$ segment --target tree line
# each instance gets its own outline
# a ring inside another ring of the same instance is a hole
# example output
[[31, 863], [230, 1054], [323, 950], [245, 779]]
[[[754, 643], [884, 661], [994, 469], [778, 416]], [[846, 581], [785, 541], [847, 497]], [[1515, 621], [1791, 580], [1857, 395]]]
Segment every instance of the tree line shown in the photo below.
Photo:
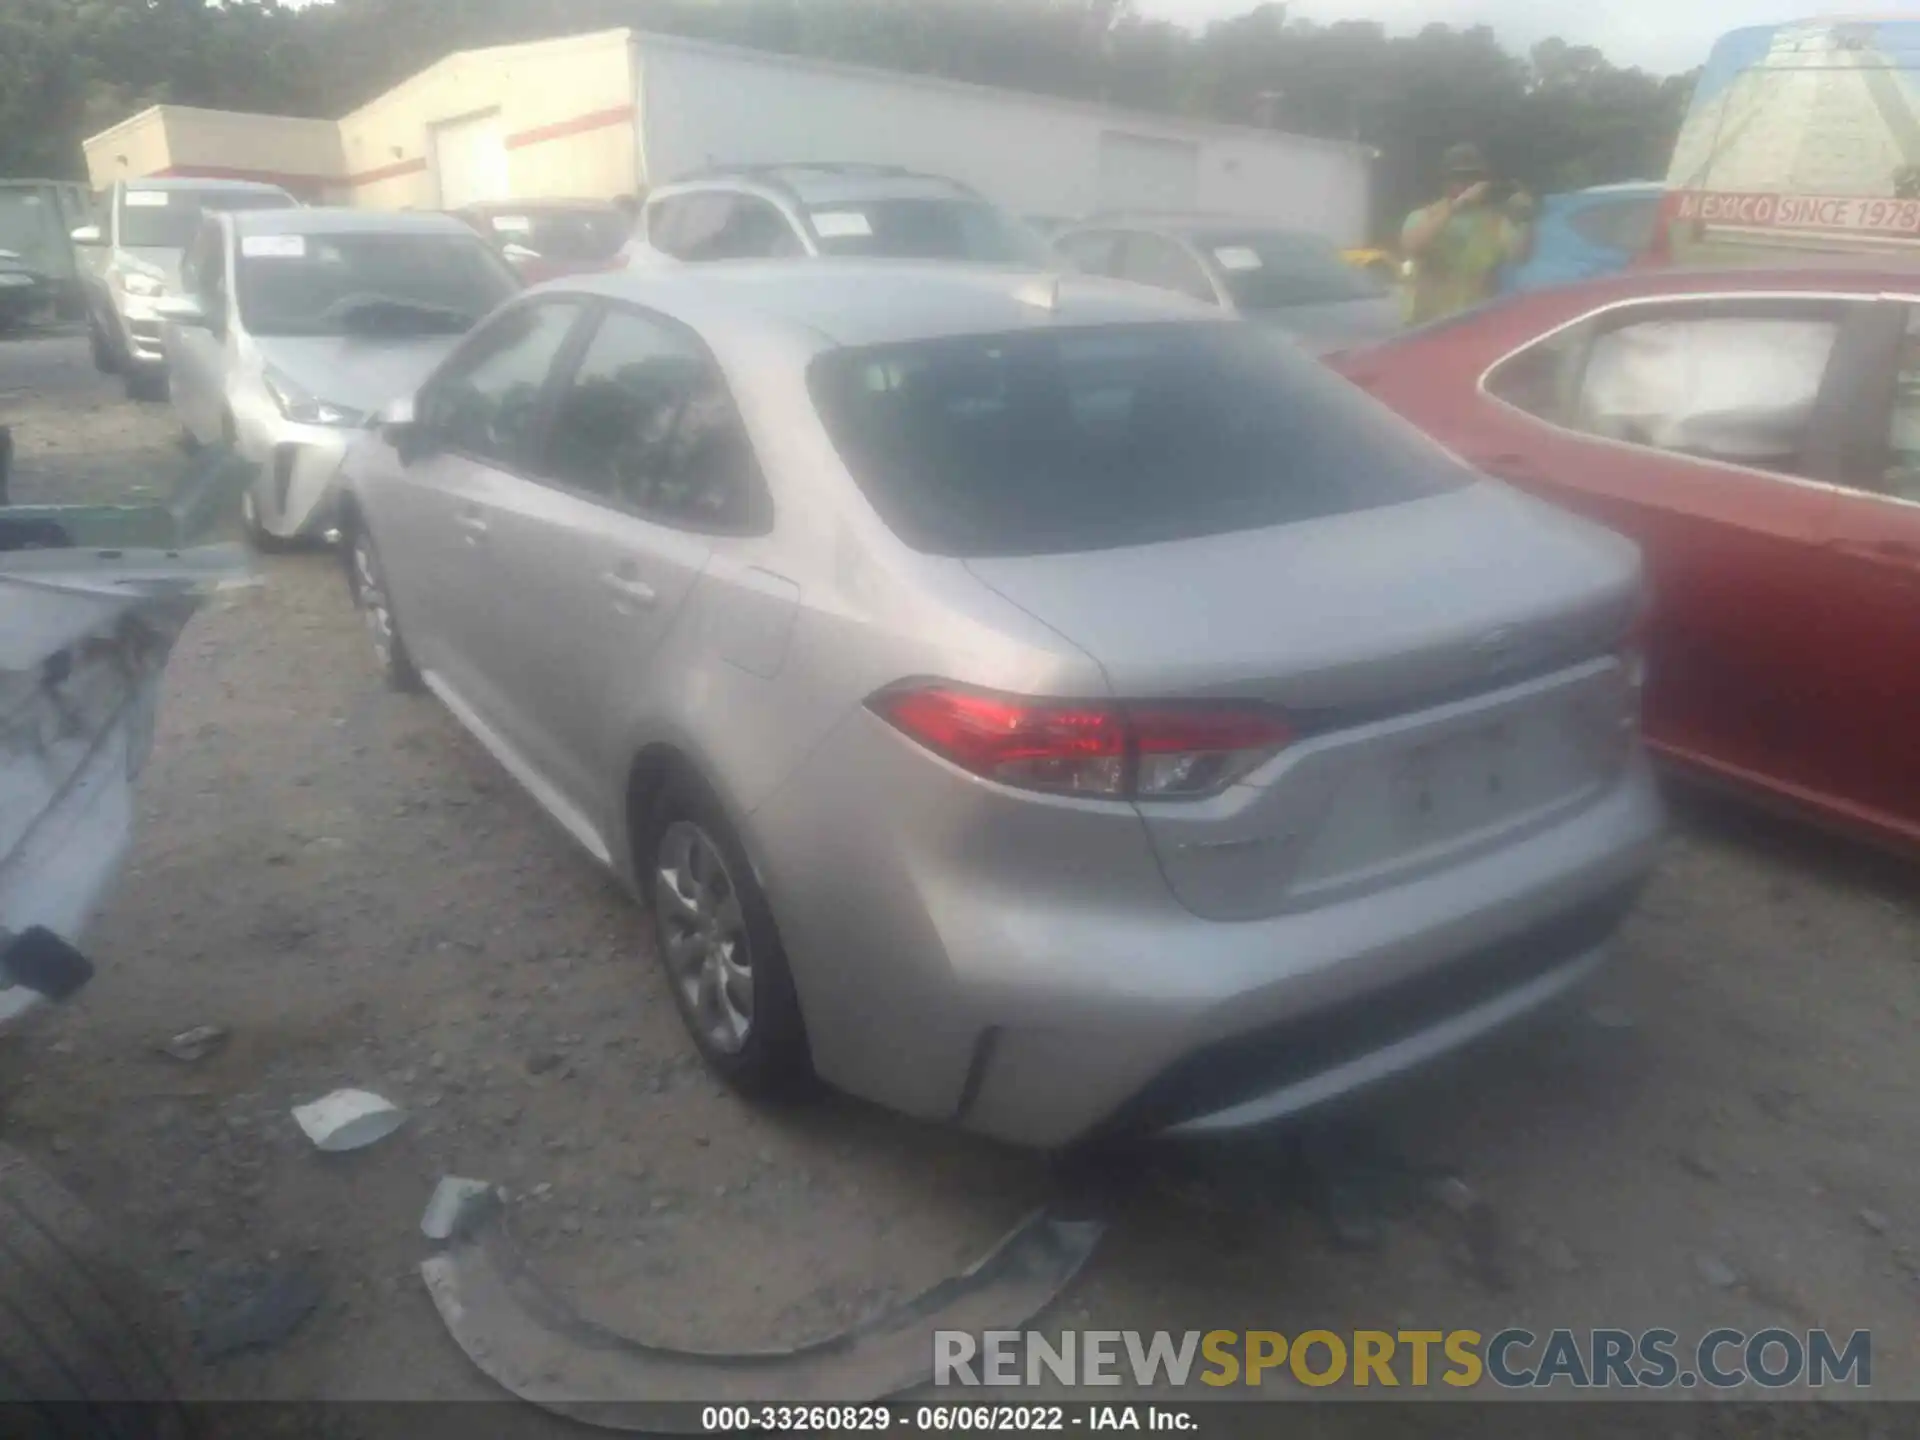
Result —
[[1427, 198], [1441, 150], [1458, 139], [1479, 142], [1503, 175], [1541, 193], [1605, 182], [1661, 176], [1695, 76], [1660, 77], [1611, 65], [1598, 50], [1550, 38], [1522, 57], [1505, 50], [1488, 28], [1432, 25], [1411, 36], [1389, 36], [1377, 22], [1314, 23], [1289, 17], [1283, 4], [1262, 4], [1196, 33], [1139, 16], [1129, 0], [335, 0], [292, 7], [273, 0], [5, 0], [0, 6], [0, 174], [83, 178], [80, 139], [156, 102], [328, 117], [341, 115], [450, 51], [620, 25], [1169, 113], [1359, 141], [1377, 148], [1377, 213], [1388, 220]]

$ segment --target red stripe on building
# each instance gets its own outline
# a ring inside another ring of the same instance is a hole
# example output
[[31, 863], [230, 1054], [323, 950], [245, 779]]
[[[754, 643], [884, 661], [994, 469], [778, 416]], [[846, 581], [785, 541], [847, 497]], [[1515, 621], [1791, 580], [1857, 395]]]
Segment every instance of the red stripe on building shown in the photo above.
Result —
[[597, 129], [629, 122], [635, 117], [635, 106], [625, 105], [582, 115], [574, 118], [516, 133], [507, 137], [504, 142], [506, 148], [515, 149], [567, 137]]
[[428, 162], [423, 156], [410, 159], [397, 161], [387, 165], [346, 177], [345, 183], [350, 186], [357, 187], [416, 173], [424, 173], [428, 168]]

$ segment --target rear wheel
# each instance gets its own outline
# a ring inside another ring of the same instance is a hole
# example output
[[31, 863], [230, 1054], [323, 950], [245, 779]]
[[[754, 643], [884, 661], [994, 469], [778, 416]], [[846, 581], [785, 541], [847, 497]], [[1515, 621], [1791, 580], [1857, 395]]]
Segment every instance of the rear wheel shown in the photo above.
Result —
[[394, 690], [407, 692], [418, 691], [422, 683], [399, 628], [381, 561], [369, 529], [362, 522], [351, 529], [348, 550], [348, 574], [353, 597], [367, 627], [377, 665], [386, 684]]
[[138, 1275], [109, 1249], [98, 1226], [71, 1195], [17, 1152], [0, 1146], [0, 1404], [8, 1413], [7, 1433], [34, 1437], [97, 1436], [131, 1440], [172, 1440], [190, 1433], [176, 1401], [170, 1372], [186, 1347]]
[[670, 783], [657, 810], [648, 887], [657, 949], [682, 1019], [706, 1063], [733, 1087], [754, 1098], [786, 1097], [806, 1088], [812, 1076], [806, 1036], [796, 993], [766, 898], [716, 802], [689, 782]]

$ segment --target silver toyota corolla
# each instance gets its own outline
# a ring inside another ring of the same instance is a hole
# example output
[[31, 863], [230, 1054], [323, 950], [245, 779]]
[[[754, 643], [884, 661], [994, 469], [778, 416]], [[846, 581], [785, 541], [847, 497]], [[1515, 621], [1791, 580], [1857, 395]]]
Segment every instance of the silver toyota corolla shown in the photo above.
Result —
[[260, 470], [242, 501], [249, 537], [264, 547], [316, 534], [332, 524], [338, 466], [352, 433], [374, 409], [395, 396], [410, 393], [471, 325], [520, 288], [513, 271], [470, 227], [447, 215], [311, 208], [204, 214], [181, 264], [181, 295], [158, 300], [172, 401], [186, 434], [198, 443], [230, 443]]
[[390, 681], [426, 684], [579, 842], [641, 893], [688, 1029], [710, 1065], [748, 1093], [782, 1092], [809, 1074], [904, 1111], [1043, 1146], [1118, 1130], [1221, 1131], [1265, 1122], [1426, 1061], [1557, 999], [1596, 969], [1651, 860], [1662, 818], [1637, 736], [1639, 563], [1629, 543], [1480, 478], [1289, 346], [1176, 299], [1105, 281], [872, 262], [693, 268], [560, 281], [530, 292], [481, 324], [412, 399], [391, 405], [346, 463], [350, 577]]

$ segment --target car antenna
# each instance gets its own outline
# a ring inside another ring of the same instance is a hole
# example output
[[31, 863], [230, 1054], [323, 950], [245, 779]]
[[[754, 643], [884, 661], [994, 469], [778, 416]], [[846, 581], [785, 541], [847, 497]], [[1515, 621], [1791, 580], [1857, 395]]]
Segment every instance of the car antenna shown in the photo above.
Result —
[[1058, 309], [1061, 277], [1058, 273], [1048, 273], [1036, 277], [1022, 284], [1015, 292], [1015, 298], [1021, 303], [1051, 312]]

